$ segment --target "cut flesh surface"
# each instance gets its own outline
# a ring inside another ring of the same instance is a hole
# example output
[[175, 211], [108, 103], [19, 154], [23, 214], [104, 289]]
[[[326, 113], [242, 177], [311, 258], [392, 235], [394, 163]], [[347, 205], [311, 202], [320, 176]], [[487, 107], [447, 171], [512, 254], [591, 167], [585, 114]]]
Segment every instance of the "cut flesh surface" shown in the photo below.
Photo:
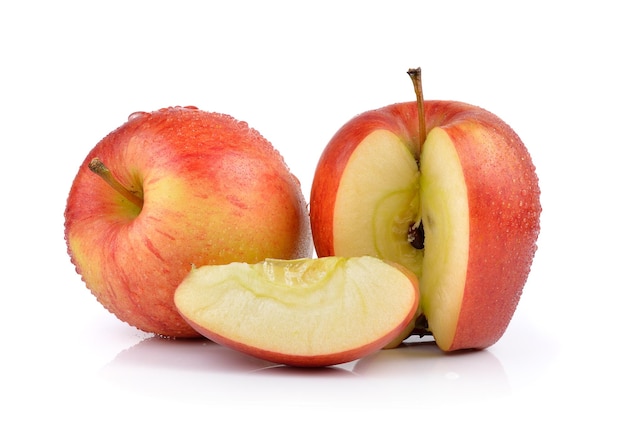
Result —
[[389, 260], [402, 264], [419, 276], [421, 269], [423, 252], [413, 247], [408, 240], [407, 234], [412, 224], [419, 223], [419, 170], [415, 159], [405, 143], [395, 134], [386, 130], [377, 130], [368, 135], [353, 152], [343, 173], [336, 198], [333, 223], [334, 239], [334, 254], [344, 256], [354, 256], [367, 255]]
[[406, 270], [374, 258], [365, 256], [358, 258], [329, 257], [316, 259], [286, 260], [269, 260], [256, 264], [235, 263], [224, 265], [194, 268], [178, 288], [175, 295], [175, 304], [185, 319], [200, 333], [217, 342], [270, 361], [299, 366], [326, 366], [353, 360], [382, 348], [409, 324], [417, 308], [419, 296], [416, 277]]
[[467, 190], [462, 167], [455, 147], [445, 131], [436, 127], [429, 133], [421, 153], [421, 175], [420, 180], [422, 215], [425, 236], [424, 267], [420, 280], [421, 306], [437, 342], [442, 349], [447, 350], [453, 340], [463, 299], [469, 254], [469, 214]]
[[[420, 279], [420, 311], [424, 313], [437, 342], [444, 349], [453, 341], [464, 292], [469, 248], [469, 215], [467, 191], [462, 167], [454, 145], [445, 130], [434, 127], [429, 133], [420, 155], [420, 172], [417, 162], [405, 143], [395, 134], [386, 130], [378, 130], [368, 135], [354, 151], [343, 173], [337, 194], [334, 223], [334, 237], [335, 254], [345, 256], [369, 255], [399, 263], [414, 272]], [[424, 250], [415, 249], [407, 239], [410, 225], [421, 223], [424, 228]], [[363, 216], [367, 213], [374, 213], [374, 216]]]

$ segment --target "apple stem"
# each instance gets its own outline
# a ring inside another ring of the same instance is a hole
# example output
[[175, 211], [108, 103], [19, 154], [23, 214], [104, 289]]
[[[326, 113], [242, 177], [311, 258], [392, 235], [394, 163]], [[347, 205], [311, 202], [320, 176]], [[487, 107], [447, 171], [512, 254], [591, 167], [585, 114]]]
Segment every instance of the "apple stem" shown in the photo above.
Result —
[[99, 158], [95, 157], [89, 162], [89, 169], [100, 177], [115, 190], [126, 199], [141, 209], [143, 205], [143, 199], [139, 196], [125, 187], [117, 180], [106, 166]]
[[424, 102], [422, 86], [421, 72], [421, 68], [414, 69], [409, 69], [407, 73], [408, 73], [413, 83], [414, 88], [417, 99], [418, 117], [419, 122], [418, 141], [420, 150], [426, 138], [425, 114], [424, 109]]

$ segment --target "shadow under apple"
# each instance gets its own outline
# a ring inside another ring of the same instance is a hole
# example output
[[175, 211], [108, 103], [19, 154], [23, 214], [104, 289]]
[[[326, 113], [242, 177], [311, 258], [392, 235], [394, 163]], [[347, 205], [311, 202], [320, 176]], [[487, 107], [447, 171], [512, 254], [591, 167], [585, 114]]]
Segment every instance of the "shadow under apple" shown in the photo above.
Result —
[[278, 376], [308, 378], [333, 378], [346, 376], [351, 377], [358, 376], [343, 365], [338, 365], [334, 366], [309, 368], [299, 367], [295, 367], [284, 365], [276, 365], [259, 369], [251, 372], [251, 374], [256, 375]]
[[126, 367], [138, 367], [179, 371], [228, 372], [232, 371], [238, 372], [255, 370], [276, 365], [273, 363], [255, 358], [220, 345], [208, 339], [203, 338], [193, 339], [172, 339], [156, 336], [152, 336], [141, 341], [128, 349], [121, 351], [107, 367], [121, 368]]
[[227, 383], [232, 374], [241, 374], [275, 365], [273, 364], [238, 352], [222, 346], [207, 339], [170, 339], [154, 336], [145, 339], [131, 347], [122, 351], [110, 362], [101, 369], [99, 374], [102, 378], [124, 390], [128, 390], [143, 395], [183, 400], [194, 398], [217, 399], [223, 394], [224, 390], [214, 386]]

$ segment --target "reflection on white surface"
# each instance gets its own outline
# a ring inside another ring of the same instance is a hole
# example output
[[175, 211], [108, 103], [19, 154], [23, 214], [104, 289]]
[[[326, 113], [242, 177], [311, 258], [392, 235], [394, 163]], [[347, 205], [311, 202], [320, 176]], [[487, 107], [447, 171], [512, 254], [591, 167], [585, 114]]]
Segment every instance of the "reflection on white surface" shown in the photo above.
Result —
[[234, 399], [248, 403], [280, 402], [284, 404], [317, 403], [328, 405], [336, 401], [355, 405], [390, 403], [399, 406], [418, 404], [463, 401], [481, 401], [504, 398], [512, 394], [506, 372], [496, 356], [488, 350], [448, 354], [444, 354], [432, 343], [410, 342], [392, 350], [384, 350], [354, 362], [327, 368], [311, 369], [288, 367], [257, 359], [206, 340], [169, 340], [151, 336], [121, 352], [101, 370], [100, 376], [122, 389], [140, 394], [185, 401], [227, 400]]
[[458, 400], [499, 398], [510, 395], [511, 390], [506, 372], [497, 357], [488, 350], [462, 352], [450, 354], [444, 354], [433, 344], [408, 343], [397, 349], [384, 351], [362, 359], [355, 364], [354, 372], [366, 377], [389, 378], [396, 378], [405, 380], [409, 377], [413, 378], [416, 390], [423, 388], [428, 394], [430, 401], [442, 400], [451, 401]]

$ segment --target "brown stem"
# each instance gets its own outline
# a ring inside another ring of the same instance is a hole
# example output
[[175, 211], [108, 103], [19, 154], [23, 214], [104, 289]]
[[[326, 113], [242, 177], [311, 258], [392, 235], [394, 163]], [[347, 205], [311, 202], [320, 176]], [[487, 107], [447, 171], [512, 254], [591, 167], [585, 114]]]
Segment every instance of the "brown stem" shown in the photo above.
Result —
[[426, 138], [425, 114], [424, 109], [424, 102], [422, 86], [421, 73], [421, 68], [414, 69], [409, 69], [407, 73], [408, 73], [413, 83], [414, 88], [417, 99], [418, 117], [419, 122], [418, 141], [420, 150]]
[[[421, 67], [414, 69], [409, 69], [407, 72], [411, 79], [413, 84], [417, 100], [418, 126], [418, 155], [426, 139], [426, 129], [424, 103], [421, 74]], [[409, 240], [413, 246], [419, 249], [424, 249], [424, 232], [422, 223], [420, 221], [419, 225], [412, 224], [409, 230]], [[433, 335], [428, 325], [428, 321], [423, 313], [417, 319], [413, 330], [409, 336], [417, 335], [421, 338], [425, 336], [431, 336]], [[419, 157], [417, 160], [419, 167]]]
[[91, 171], [99, 176], [108, 184], [126, 199], [141, 209], [143, 205], [143, 199], [139, 196], [125, 187], [115, 178], [111, 172], [101, 160], [96, 157], [91, 160], [89, 164], [89, 168]]

